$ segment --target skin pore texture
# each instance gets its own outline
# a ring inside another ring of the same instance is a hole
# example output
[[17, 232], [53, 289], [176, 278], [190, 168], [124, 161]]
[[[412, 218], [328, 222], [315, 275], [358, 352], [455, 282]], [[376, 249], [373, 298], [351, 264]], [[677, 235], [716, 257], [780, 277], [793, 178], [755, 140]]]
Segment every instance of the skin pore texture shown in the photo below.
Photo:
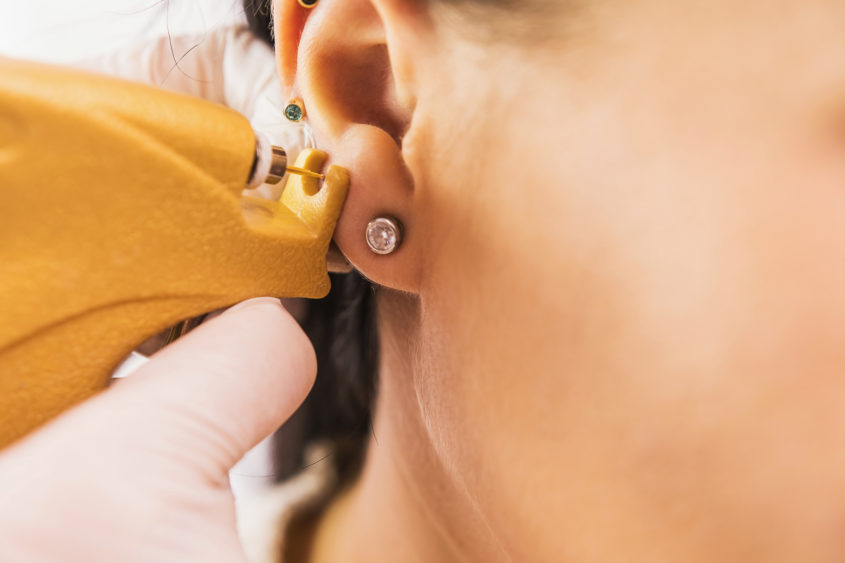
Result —
[[[328, 512], [317, 532], [312, 561], [628, 561], [786, 561], [833, 562], [845, 560], [845, 126], [845, 4], [838, 0], [596, 1], [543, 13], [544, 41], [530, 41], [523, 32], [488, 34], [483, 5], [458, 18], [464, 7], [409, 0], [323, 0], [311, 11], [281, 0], [274, 6], [277, 53], [286, 93], [302, 97], [320, 147], [351, 172], [350, 192], [335, 239], [355, 267], [378, 284], [382, 358], [373, 436], [360, 478]], [[375, 256], [364, 243], [364, 224], [386, 212], [405, 224], [405, 240], [394, 256]], [[536, 25], [529, 6], [514, 2], [510, 17], [522, 31]]]

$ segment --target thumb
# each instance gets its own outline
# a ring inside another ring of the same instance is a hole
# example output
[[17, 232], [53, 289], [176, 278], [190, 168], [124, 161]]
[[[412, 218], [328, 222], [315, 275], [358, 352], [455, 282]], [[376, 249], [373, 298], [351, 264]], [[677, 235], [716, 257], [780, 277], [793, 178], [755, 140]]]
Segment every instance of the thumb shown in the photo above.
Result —
[[168, 443], [157, 446], [185, 457], [185, 452], [192, 452], [194, 461], [218, 463], [220, 471], [227, 471], [250, 449], [285, 422], [302, 402], [313, 384], [316, 372], [316, 360], [312, 346], [299, 326], [277, 299], [262, 298], [243, 302], [199, 327], [155, 355], [130, 378], [98, 397], [96, 407], [120, 414], [121, 423], [129, 435]]

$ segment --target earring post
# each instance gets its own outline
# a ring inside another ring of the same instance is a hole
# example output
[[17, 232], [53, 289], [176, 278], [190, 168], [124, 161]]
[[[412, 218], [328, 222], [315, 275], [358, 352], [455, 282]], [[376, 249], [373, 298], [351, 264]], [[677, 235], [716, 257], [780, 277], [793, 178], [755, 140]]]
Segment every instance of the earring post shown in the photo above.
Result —
[[286, 171], [293, 174], [309, 177], [316, 178], [321, 180], [324, 179], [324, 175], [322, 174], [294, 166], [287, 166]]

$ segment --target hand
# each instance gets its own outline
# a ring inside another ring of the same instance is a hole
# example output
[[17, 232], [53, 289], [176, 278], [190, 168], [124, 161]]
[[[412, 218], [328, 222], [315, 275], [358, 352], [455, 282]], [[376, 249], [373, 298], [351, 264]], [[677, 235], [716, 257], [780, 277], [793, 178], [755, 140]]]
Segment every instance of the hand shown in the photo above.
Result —
[[132, 376], [68, 412], [0, 454], [0, 561], [227, 562], [246, 561], [236, 534], [233, 497], [228, 482], [228, 471], [247, 451], [282, 424], [303, 401], [317, 373], [314, 352], [304, 333], [276, 299], [255, 299], [236, 306], [159, 352]]

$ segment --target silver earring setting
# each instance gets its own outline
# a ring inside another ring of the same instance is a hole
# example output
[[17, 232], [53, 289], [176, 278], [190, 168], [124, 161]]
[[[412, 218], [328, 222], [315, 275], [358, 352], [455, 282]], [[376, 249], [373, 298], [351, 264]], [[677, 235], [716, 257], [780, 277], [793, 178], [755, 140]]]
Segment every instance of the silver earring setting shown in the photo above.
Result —
[[389, 217], [378, 217], [369, 222], [366, 229], [366, 241], [371, 251], [377, 254], [384, 255], [393, 253], [400, 245], [402, 238], [401, 224], [395, 218]]

